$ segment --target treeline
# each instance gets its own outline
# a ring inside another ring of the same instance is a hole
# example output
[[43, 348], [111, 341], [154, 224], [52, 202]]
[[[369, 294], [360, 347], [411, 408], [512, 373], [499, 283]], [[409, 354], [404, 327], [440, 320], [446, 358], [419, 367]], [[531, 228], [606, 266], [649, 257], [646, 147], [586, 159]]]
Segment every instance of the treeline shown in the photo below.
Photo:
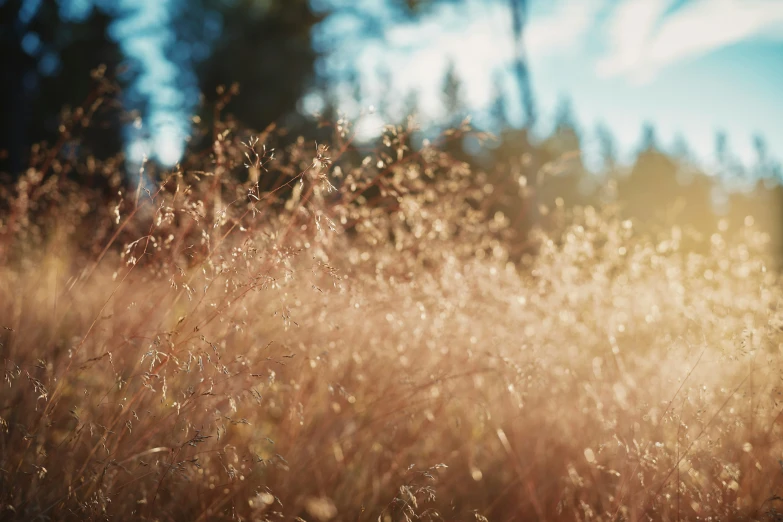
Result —
[[[5, 57], [0, 85], [3, 120], [0, 135], [0, 174], [7, 189], [29, 168], [51, 167], [54, 150], [68, 157], [95, 157], [111, 163], [128, 143], [128, 135], [143, 121], [142, 132], [149, 132], [156, 122], [147, 115], [196, 116], [196, 129], [218, 129], [218, 118], [228, 117], [250, 128], [264, 129], [272, 121], [289, 130], [289, 143], [301, 135], [314, 140], [323, 138], [324, 132], [300, 102], [307, 93], [321, 93], [325, 106], [323, 117], [337, 122], [342, 99], [337, 92], [345, 87], [354, 92], [354, 101], [364, 103], [361, 76], [354, 71], [332, 86], [328, 72], [316, 66], [329, 41], [313, 41], [312, 29], [325, 19], [362, 15], [367, 23], [354, 39], [381, 37], [384, 25], [413, 21], [436, 2], [432, 0], [395, 5], [396, 15], [380, 23], [358, 7], [333, 6], [316, 12], [306, 0], [258, 3], [251, 0], [174, 2], [171, 19], [151, 19], [142, 9], [119, 11], [112, 2], [89, 1], [80, 12], [68, 2], [31, 3], [11, 0], [0, 3], [0, 49]], [[761, 138], [755, 138], [757, 164], [745, 167], [731, 156], [725, 135], [715, 135], [715, 164], [707, 168], [693, 160], [683, 139], [670, 148], [660, 145], [651, 126], [642, 129], [638, 152], [632, 162], [619, 162], [612, 134], [604, 127], [593, 133], [601, 153], [599, 163], [585, 161], [584, 139], [567, 104], [562, 104], [549, 134], [536, 136], [509, 123], [505, 95], [498, 95], [483, 122], [499, 139], [480, 147], [469, 141], [448, 144], [449, 152], [485, 174], [495, 209], [520, 235], [518, 243], [523, 246], [531, 226], [550, 223], [558, 207], [617, 205], [620, 212], [651, 232], [680, 226], [684, 244], [704, 245], [724, 217], [732, 228], [744, 224], [748, 215], [771, 236], [773, 250], [783, 253], [781, 172]], [[448, 68], [443, 81], [443, 107], [450, 120], [428, 125], [457, 125], [471, 110], [465, 105], [461, 81], [454, 66]], [[378, 103], [377, 110], [386, 121], [399, 121], [418, 112], [418, 93], [394, 93]], [[514, 68], [527, 127], [535, 126], [536, 103], [523, 54]], [[156, 53], [138, 54], [141, 35], [160, 35], [162, 55], [172, 72], [146, 60]], [[63, 164], [62, 172], [93, 184], [88, 167]], [[215, 132], [208, 132], [190, 141], [191, 150], [210, 147]], [[89, 71], [104, 63], [97, 92]], [[512, 12], [526, 14], [527, 2], [510, 0]], [[217, 86], [236, 81], [241, 87], [237, 96]], [[154, 74], [165, 92], [152, 96]], [[404, 114], [392, 114], [385, 108], [402, 104]], [[515, 38], [521, 40], [524, 24], [514, 25]], [[133, 171], [119, 160], [113, 169]], [[82, 108], [66, 105], [88, 101]]]

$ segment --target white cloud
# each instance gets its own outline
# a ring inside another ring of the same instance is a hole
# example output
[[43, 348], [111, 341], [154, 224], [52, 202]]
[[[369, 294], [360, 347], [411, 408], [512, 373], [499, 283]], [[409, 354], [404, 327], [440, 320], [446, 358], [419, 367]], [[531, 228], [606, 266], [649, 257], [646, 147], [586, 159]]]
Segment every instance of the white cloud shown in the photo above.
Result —
[[588, 31], [593, 27], [597, 15], [605, 2], [598, 0], [563, 0], [554, 3], [554, 7], [551, 11], [537, 15], [533, 9], [525, 35], [525, 44], [529, 53], [537, 55], [551, 55], [570, 52], [581, 48], [587, 38]]
[[597, 73], [603, 77], [624, 76], [637, 83], [642, 83], [651, 79], [662, 69], [674, 63], [706, 54], [714, 50], [758, 36], [769, 36], [783, 39], [783, 3], [779, 0], [694, 0], [665, 16], [669, 0], [625, 0], [614, 12], [609, 22], [609, 53], [597, 63]]
[[[383, 60], [393, 72], [393, 85], [373, 85], [368, 88], [372, 97], [379, 97], [390, 88], [403, 94], [411, 89], [418, 89], [421, 96], [420, 102], [426, 116], [436, 117], [440, 114], [441, 84], [448, 61], [453, 59], [463, 83], [466, 100], [473, 107], [486, 106], [496, 93], [495, 72], [508, 69], [514, 55], [511, 18], [507, 0], [469, 1], [458, 5], [444, 3], [429, 16], [416, 23], [396, 25], [387, 32], [387, 42], [392, 45], [383, 49]], [[567, 54], [582, 49], [599, 11], [608, 0], [535, 0], [532, 4], [524, 37], [525, 50], [533, 61]], [[366, 49], [363, 56], [369, 67], [380, 59], [374, 50]]]
[[611, 54], [598, 63], [598, 73], [604, 76], [609, 76], [621, 74], [632, 69], [641, 62], [656, 24], [666, 7], [666, 0], [627, 0], [615, 10], [610, 23], [608, 34], [612, 49]]
[[[445, 3], [420, 22], [393, 27], [387, 34], [387, 42], [392, 45], [383, 47], [380, 57], [393, 74], [391, 78], [393, 85], [381, 85], [377, 78], [369, 79], [367, 91], [371, 99], [381, 98], [389, 91], [401, 93], [397, 97], [400, 102], [408, 91], [418, 90], [421, 116], [425, 118], [438, 118], [443, 116], [441, 87], [448, 62], [452, 59], [463, 84], [463, 96], [470, 107], [486, 105], [494, 94], [493, 72], [507, 66], [513, 57], [513, 43], [511, 37], [511, 22], [505, 2], [496, 2], [490, 5], [469, 2], [458, 6]], [[366, 49], [360, 62], [379, 63], [379, 56], [374, 50]]]

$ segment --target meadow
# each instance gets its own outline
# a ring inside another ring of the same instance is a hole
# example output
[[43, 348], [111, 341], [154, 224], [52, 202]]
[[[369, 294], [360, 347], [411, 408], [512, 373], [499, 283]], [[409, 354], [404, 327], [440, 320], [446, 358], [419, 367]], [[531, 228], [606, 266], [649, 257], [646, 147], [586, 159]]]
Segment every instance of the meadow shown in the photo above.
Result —
[[[0, 397], [0, 517], [4, 520], [378, 520], [384, 522], [422, 520], [582, 520], [586, 521], [777, 520], [783, 486], [782, 404], [783, 316], [779, 275], [764, 246], [767, 239], [750, 218], [735, 229], [722, 222], [697, 251], [680, 247], [687, 231], [673, 225], [655, 236], [640, 232], [612, 206], [548, 209], [553, 225], [532, 232], [533, 253], [515, 257], [508, 217], [492, 207], [490, 178], [443, 153], [439, 146], [470, 131], [467, 124], [412, 151], [407, 127], [388, 127], [379, 146], [356, 157], [348, 123], [340, 121], [328, 146], [302, 140], [276, 153], [266, 144], [270, 137], [227, 128], [216, 134], [207, 154], [189, 156], [178, 169], [161, 173], [143, 165], [137, 183], [125, 186], [118, 163], [87, 158], [71, 165], [53, 152], [41, 151], [41, 162], [6, 191], [0, 230], [0, 347], [4, 373]], [[111, 197], [85, 186], [79, 175], [111, 186]], [[533, 199], [536, 188], [519, 180], [519, 191]]]

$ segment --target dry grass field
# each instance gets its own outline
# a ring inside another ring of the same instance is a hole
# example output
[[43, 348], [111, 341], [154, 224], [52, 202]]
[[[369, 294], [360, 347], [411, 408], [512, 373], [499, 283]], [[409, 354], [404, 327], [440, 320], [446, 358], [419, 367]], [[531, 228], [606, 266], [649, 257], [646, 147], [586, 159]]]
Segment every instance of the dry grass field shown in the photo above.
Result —
[[403, 129], [388, 129], [384, 143], [362, 161], [347, 161], [348, 134], [339, 132], [330, 148], [301, 142], [282, 152], [279, 160], [259, 141], [220, 133], [209, 158], [193, 158], [181, 168], [126, 191], [116, 180], [118, 166], [105, 163], [84, 167], [116, 186], [110, 202], [62, 176], [29, 173], [5, 199], [0, 270], [0, 350], [4, 372], [0, 396], [0, 518], [4, 520], [304, 520], [308, 521], [515, 520], [779, 520], [777, 493], [783, 495], [783, 431], [782, 406], [783, 320], [781, 281], [764, 253], [764, 238], [748, 221], [737, 236], [717, 229], [700, 254], [679, 248], [684, 232], [675, 226], [655, 238], [639, 234], [611, 208], [550, 209], [560, 225], [534, 234], [536, 255], [511, 260], [507, 218], [485, 204], [490, 190], [486, 179], [428, 145], [417, 151], [406, 150]]

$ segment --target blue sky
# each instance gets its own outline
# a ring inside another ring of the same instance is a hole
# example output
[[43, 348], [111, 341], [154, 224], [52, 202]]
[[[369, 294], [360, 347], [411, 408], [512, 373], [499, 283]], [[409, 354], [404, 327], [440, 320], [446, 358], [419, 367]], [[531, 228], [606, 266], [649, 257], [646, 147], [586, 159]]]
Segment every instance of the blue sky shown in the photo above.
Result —
[[[714, 161], [715, 133], [720, 130], [727, 133], [730, 151], [748, 166], [754, 163], [753, 135], [763, 135], [773, 158], [783, 159], [783, 0], [530, 0], [530, 13], [524, 41], [540, 118], [537, 130], [544, 135], [551, 127], [556, 109], [565, 96], [569, 98], [579, 125], [588, 162], [598, 153], [593, 131], [600, 122], [614, 133], [622, 154], [629, 159], [639, 144], [643, 123], [654, 123], [660, 145], [667, 147], [680, 135], [690, 146], [695, 160], [708, 168]], [[401, 116], [407, 93], [418, 92], [422, 122], [444, 120], [441, 91], [444, 70], [452, 59], [463, 82], [467, 105], [479, 124], [499, 91], [507, 94], [511, 122], [522, 123], [517, 89], [509, 68], [514, 49], [508, 0], [463, 0], [439, 3], [431, 13], [409, 22], [399, 21], [387, 0], [310, 0], [314, 9], [349, 7], [366, 18], [333, 15], [314, 29], [314, 43], [324, 55], [318, 70], [328, 78], [341, 78], [346, 69], [357, 68], [362, 85], [362, 100], [356, 100], [352, 88], [341, 90], [340, 107], [350, 116], [388, 99], [390, 112]], [[63, 17], [82, 20], [96, 3], [112, 14], [122, 13], [111, 26], [110, 33], [128, 56], [139, 63], [141, 76], [131, 92], [149, 103], [143, 127], [152, 138], [130, 137], [129, 152], [135, 162], [146, 154], [172, 165], [183, 153], [189, 117], [198, 95], [191, 60], [175, 65], [163, 52], [174, 36], [169, 24], [188, 0], [57, 0]], [[219, 22], [195, 45], [202, 59], [220, 33]], [[373, 17], [384, 38], [366, 39], [357, 27]], [[382, 120], [365, 116], [361, 129], [368, 135], [382, 128]], [[21, 16], [35, 16], [42, 0], [25, 0]], [[301, 104], [306, 111], [318, 107], [316, 95]], [[378, 72], [387, 69], [388, 79]]]
[[[661, 146], [670, 146], [678, 135], [686, 139], [696, 160], [707, 167], [712, 162], [716, 131], [726, 131], [731, 153], [748, 165], [754, 163], [753, 135], [762, 134], [773, 157], [783, 158], [783, 0], [531, 0], [525, 45], [540, 116], [539, 131], [546, 132], [562, 98], [569, 97], [583, 134], [588, 155], [593, 147], [592, 132], [599, 122], [610, 127], [622, 151], [628, 158], [639, 144], [643, 123], [654, 123]], [[464, 0], [443, 5], [417, 23], [389, 25], [385, 42], [363, 45], [354, 55], [364, 77], [366, 105], [390, 92], [419, 91], [422, 120], [444, 117], [440, 96], [443, 73], [452, 58], [465, 84], [466, 98], [479, 120], [499, 88], [514, 99], [515, 89], [508, 67], [514, 49], [507, 0]], [[326, 60], [326, 68], [335, 67], [347, 48], [336, 45]], [[388, 85], [376, 75], [380, 63], [392, 72], [392, 85]], [[512, 120], [521, 121], [521, 109], [511, 104]], [[357, 0], [357, 4], [378, 4], [377, 0]], [[342, 99], [349, 109], [353, 102], [348, 95]], [[368, 130], [381, 122], [368, 122]]]

